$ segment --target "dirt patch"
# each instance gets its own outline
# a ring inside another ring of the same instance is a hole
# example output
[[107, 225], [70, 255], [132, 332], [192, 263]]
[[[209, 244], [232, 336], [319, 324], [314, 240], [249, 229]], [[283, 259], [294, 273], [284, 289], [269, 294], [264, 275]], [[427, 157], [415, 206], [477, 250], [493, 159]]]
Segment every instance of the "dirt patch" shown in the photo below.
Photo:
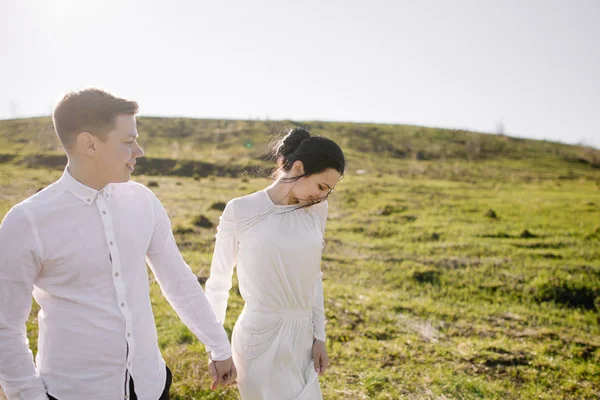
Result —
[[[205, 177], [211, 176], [228, 177], [237, 177], [243, 174], [249, 174], [258, 176], [262, 176], [270, 171], [254, 167], [247, 167], [231, 165], [222, 165], [194, 160], [179, 160], [164, 158], [143, 157], [138, 160], [136, 166], [136, 173], [145, 175], [166, 176]], [[25, 156], [19, 159], [16, 156], [7, 154], [0, 154], [0, 163], [14, 162], [18, 165], [25, 166], [29, 168], [64, 169], [67, 163], [67, 156], [60, 154], [37, 154]]]

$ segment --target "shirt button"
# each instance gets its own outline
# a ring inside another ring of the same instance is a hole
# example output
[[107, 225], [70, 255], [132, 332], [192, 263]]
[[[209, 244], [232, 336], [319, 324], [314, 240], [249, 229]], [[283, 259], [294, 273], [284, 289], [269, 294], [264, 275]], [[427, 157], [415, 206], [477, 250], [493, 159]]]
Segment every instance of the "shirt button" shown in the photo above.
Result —
[[106, 211], [102, 211], [102, 214], [105, 215], [106, 215]]
[[91, 199], [88, 198], [87, 201], [88, 203], [91, 202]]
[[131, 362], [128, 362], [128, 366], [131, 366]]
[[127, 333], [127, 337], [130, 337], [131, 335], [131, 333]]
[[119, 276], [119, 273], [117, 272], [115, 272], [114, 276], [117, 277]]
[[113, 242], [111, 241], [109, 242], [112, 247], [113, 243]]
[[121, 307], [124, 307], [125, 305], [125, 304], [123, 301], [121, 304]]

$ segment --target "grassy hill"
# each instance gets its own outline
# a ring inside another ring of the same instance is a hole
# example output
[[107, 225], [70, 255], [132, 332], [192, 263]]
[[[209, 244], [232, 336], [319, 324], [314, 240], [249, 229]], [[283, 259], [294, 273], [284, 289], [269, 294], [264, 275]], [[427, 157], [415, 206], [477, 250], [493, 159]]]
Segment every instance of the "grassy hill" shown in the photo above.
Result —
[[[331, 198], [323, 262], [330, 369], [321, 380], [325, 399], [591, 399], [600, 397], [600, 157], [596, 149], [471, 132], [406, 126], [313, 122], [242, 121], [140, 118], [138, 128], [146, 156], [133, 178], [149, 186], [166, 205], [180, 250], [202, 283], [207, 278], [221, 203], [267, 186], [269, 179], [243, 171], [269, 170], [268, 143], [289, 126], [302, 125], [341, 144], [348, 157], [349, 170]], [[0, 121], [0, 219], [13, 205], [59, 177], [65, 161], [52, 131], [49, 117], [24, 120]], [[152, 296], [162, 353], [174, 373], [173, 399], [238, 399], [235, 389], [210, 392], [203, 348], [175, 316], [153, 281]], [[225, 326], [229, 333], [243, 305], [235, 283]], [[36, 306], [27, 325], [33, 349], [37, 346]]]
[[[369, 169], [384, 174], [422, 175], [454, 180], [485, 176], [505, 180], [514, 174], [520, 177], [550, 178], [557, 174], [593, 177], [588, 166], [600, 168], [600, 151], [590, 148], [480, 133], [413, 126], [341, 123], [334, 122], [250, 121], [138, 117], [139, 138], [148, 156], [140, 164], [140, 173], [187, 176], [206, 176], [211, 174], [236, 175], [239, 171], [250, 168], [268, 168], [272, 165], [265, 160], [269, 149], [268, 145], [288, 128], [299, 125], [309, 127], [313, 134], [327, 136], [341, 145], [347, 154], [350, 170]], [[64, 165], [63, 153], [53, 131], [51, 119], [47, 117], [22, 120], [0, 120], [0, 161], [13, 161], [33, 165], [60, 167]], [[484, 162], [486, 167], [478, 171], [468, 172], [451, 166], [463, 165], [463, 161]], [[412, 161], [428, 161], [420, 164], [428, 168], [410, 168]]]

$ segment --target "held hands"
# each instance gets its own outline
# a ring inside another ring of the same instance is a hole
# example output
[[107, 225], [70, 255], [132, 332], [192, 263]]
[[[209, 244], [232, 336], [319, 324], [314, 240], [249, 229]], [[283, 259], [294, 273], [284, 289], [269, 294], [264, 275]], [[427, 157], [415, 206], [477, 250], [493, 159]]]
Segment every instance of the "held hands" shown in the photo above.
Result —
[[211, 390], [214, 390], [220, 385], [224, 387], [236, 384], [237, 375], [237, 371], [231, 357], [225, 360], [221, 361], [213, 361], [209, 352], [209, 362], [208, 369], [211, 375], [213, 380], [211, 386]]
[[312, 352], [314, 363], [315, 370], [319, 375], [323, 374], [328, 366], [329, 362], [328, 356], [327, 354], [325, 342], [315, 339], [313, 342]]

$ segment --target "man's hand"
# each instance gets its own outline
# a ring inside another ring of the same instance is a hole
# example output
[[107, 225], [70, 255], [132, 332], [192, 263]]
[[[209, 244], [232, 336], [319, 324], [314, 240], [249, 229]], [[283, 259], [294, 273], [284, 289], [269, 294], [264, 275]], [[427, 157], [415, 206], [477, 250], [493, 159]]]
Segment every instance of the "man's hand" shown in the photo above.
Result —
[[327, 354], [325, 342], [315, 339], [313, 343], [312, 352], [314, 363], [315, 370], [319, 375], [323, 374], [328, 366], [329, 362], [328, 356]]
[[213, 361], [209, 353], [209, 363], [208, 368], [213, 380], [211, 385], [211, 389], [214, 390], [220, 385], [225, 386], [236, 384], [237, 375], [237, 371], [231, 357], [225, 360], [221, 361]]

